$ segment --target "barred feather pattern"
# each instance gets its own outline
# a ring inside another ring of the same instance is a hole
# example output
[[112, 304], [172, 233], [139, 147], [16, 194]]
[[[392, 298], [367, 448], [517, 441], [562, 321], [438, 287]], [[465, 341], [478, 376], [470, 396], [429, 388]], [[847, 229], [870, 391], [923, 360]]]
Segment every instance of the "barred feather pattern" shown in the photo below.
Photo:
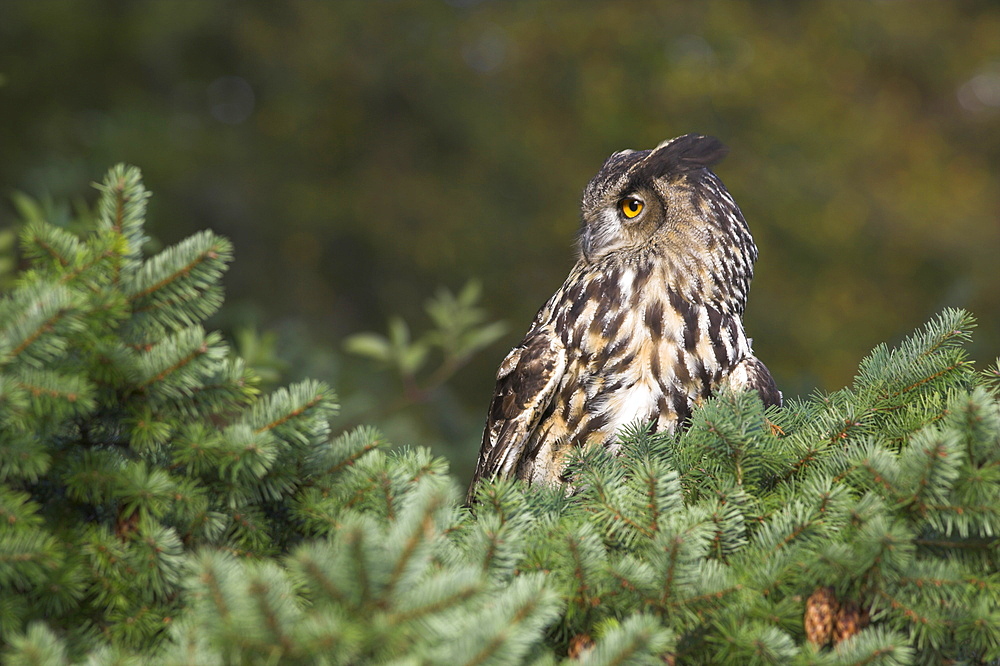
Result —
[[[767, 404], [780, 404], [780, 396], [766, 367], [753, 354], [742, 320], [757, 250], [741, 212], [718, 178], [701, 164], [671, 162], [670, 146], [688, 135], [648, 151], [625, 151], [612, 155], [584, 193], [580, 257], [564, 284], [539, 311], [523, 341], [505, 358], [499, 369], [470, 498], [481, 478], [514, 477], [538, 484], [566, 483], [566, 457], [574, 447], [603, 446], [617, 453], [617, 431], [636, 422], [651, 423], [657, 431], [675, 432], [705, 398], [723, 387], [758, 391]], [[637, 191], [652, 211], [644, 226], [623, 220], [616, 207], [622, 195]], [[642, 176], [657, 159], [661, 162], [654, 177]]]

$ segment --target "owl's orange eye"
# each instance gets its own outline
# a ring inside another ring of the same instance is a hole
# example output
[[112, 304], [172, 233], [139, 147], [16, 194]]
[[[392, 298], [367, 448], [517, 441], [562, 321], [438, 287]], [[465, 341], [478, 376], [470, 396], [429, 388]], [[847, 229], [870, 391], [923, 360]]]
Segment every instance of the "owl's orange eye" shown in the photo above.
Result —
[[629, 219], [632, 219], [639, 215], [643, 209], [644, 204], [640, 199], [633, 197], [627, 197], [620, 202], [620, 208], [624, 216]]

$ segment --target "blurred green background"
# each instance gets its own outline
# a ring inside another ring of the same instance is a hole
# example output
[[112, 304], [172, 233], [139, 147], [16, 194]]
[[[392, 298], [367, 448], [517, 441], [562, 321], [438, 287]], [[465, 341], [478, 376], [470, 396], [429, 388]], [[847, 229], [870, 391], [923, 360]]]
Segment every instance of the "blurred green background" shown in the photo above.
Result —
[[[0, 230], [16, 224], [15, 191], [39, 198], [52, 218], [68, 214], [54, 202], [94, 197], [88, 186], [119, 160], [139, 165], [152, 192], [148, 231], [162, 244], [171, 244], [206, 226], [234, 240], [237, 259], [226, 279], [228, 303], [216, 322], [277, 382], [309, 375], [333, 382], [344, 401], [343, 424], [374, 421], [397, 443], [433, 444], [465, 478], [470, 474], [497, 364], [571, 267], [580, 191], [609, 153], [694, 131], [721, 137], [732, 153], [717, 169], [747, 217], [761, 252], [747, 314], [747, 330], [787, 396], [839, 388], [850, 381], [860, 358], [876, 343], [897, 341], [946, 305], [970, 308], [981, 320], [973, 353], [983, 363], [1000, 353], [1000, 8], [993, 2], [797, 2], [369, 1], [253, 3], [217, 2], [24, 2], [0, 3]], [[343, 339], [356, 331], [383, 330], [393, 314], [408, 320], [414, 336], [431, 325], [422, 305], [442, 285], [457, 293], [470, 278], [480, 281], [486, 318], [508, 322], [506, 335], [411, 401], [397, 377], [343, 351]]]

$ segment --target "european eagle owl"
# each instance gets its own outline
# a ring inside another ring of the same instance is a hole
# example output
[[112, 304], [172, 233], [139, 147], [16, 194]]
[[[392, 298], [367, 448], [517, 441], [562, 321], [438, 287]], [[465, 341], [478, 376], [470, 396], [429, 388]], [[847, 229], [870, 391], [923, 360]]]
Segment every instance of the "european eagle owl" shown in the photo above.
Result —
[[578, 260], [564, 283], [539, 311], [523, 340], [506, 356], [499, 369], [469, 500], [481, 480], [512, 476], [534, 484], [566, 484], [566, 455], [576, 447], [601, 446], [616, 451], [618, 430], [636, 422], [652, 423], [657, 431], [676, 431], [703, 399], [724, 387], [757, 391], [766, 405], [780, 405], [781, 396], [766, 366], [754, 356], [742, 319], [758, 250], [739, 207], [710, 167], [723, 157], [727, 149], [715, 138], [690, 134], [666, 141], [651, 150], [625, 150], [612, 154], [583, 191]]

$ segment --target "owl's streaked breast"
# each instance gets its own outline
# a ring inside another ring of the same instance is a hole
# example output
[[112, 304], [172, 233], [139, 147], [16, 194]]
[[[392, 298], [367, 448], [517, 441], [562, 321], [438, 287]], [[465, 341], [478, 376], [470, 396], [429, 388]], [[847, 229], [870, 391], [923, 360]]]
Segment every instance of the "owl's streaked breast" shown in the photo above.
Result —
[[572, 447], [600, 445], [618, 451], [617, 433], [624, 427], [638, 422], [655, 424], [655, 431], [673, 432], [695, 407], [715, 389], [728, 369], [751, 352], [741, 324], [706, 305], [688, 302], [671, 282], [665, 263], [649, 260], [634, 266], [592, 266], [575, 272], [538, 315], [537, 324], [558, 331], [568, 351], [567, 367], [552, 402], [563, 407], [545, 412], [533, 437], [532, 455], [526, 456], [518, 476], [536, 482], [552, 482], [552, 471], [564, 469], [566, 455]]

